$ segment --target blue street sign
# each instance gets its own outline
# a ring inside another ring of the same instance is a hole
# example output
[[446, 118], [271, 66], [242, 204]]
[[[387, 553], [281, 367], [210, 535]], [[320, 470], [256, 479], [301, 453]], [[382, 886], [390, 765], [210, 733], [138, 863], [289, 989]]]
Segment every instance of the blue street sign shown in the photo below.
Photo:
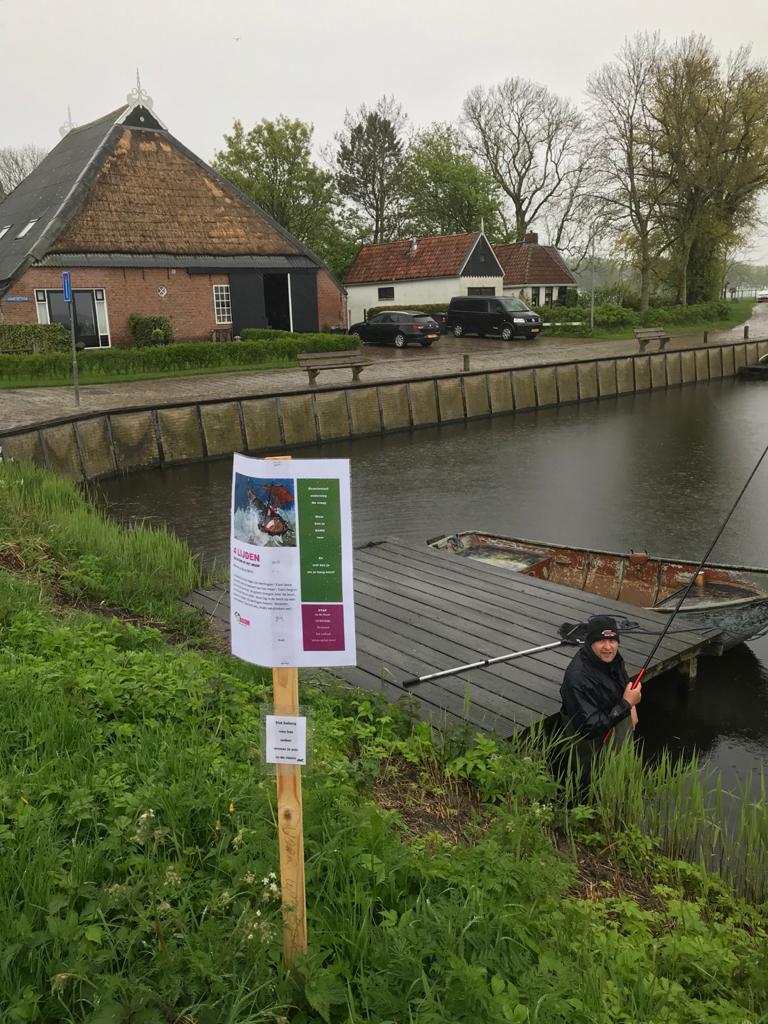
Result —
[[62, 279], [63, 295], [64, 301], [68, 303], [72, 301], [72, 297], [70, 272], [62, 272]]

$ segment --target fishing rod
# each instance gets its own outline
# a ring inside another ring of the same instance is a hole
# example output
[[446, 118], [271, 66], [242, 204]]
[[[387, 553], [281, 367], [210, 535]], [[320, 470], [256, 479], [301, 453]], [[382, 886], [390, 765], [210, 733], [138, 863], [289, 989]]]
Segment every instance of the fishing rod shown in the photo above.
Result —
[[768, 451], [768, 444], [763, 451], [744, 484], [706, 552], [694, 571], [687, 585], [683, 590], [679, 599], [635, 679], [631, 683], [631, 688], [636, 689], [641, 682], [657, 650], [668, 632], [673, 621], [693, 587], [697, 577], [704, 567], [740, 501], [759, 468]]
[[[419, 683], [456, 675], [469, 670], [491, 666], [567, 645], [583, 645], [588, 627], [586, 623], [574, 623], [565, 622], [558, 629], [560, 640], [537, 646], [516, 652], [512, 652], [499, 656], [457, 666], [444, 670], [404, 680], [401, 684], [404, 688], [409, 688]], [[622, 632], [629, 631], [638, 626], [637, 622], [630, 620], [620, 620], [616, 623]]]
[[[564, 637], [563, 639], [517, 652], [513, 652], [499, 656], [454, 667], [426, 675], [413, 677], [403, 681], [401, 685], [405, 688], [409, 688], [419, 683], [430, 681], [454, 675], [474, 669], [487, 667], [560, 647], [566, 644], [576, 644], [581, 642], [575, 638], [571, 639]], [[574, 631], [581, 628], [581, 623], [573, 627]]]
[[[419, 683], [430, 681], [518, 659], [548, 650], [552, 650], [568, 644], [575, 645], [583, 644], [586, 627], [583, 623], [575, 624], [563, 623], [558, 631], [561, 637], [559, 641], [458, 666], [430, 674], [408, 678], [400, 684], [405, 688], [409, 688]], [[744, 484], [706, 552], [692, 574], [677, 603], [656, 640], [641, 669], [630, 685], [633, 690], [640, 684], [657, 650], [670, 629], [671, 625], [694, 585], [697, 577], [705, 565], [748, 487], [758, 470], [768, 451], [768, 444], [763, 451]], [[617, 624], [621, 633], [627, 631], [627, 627], [637, 627], [638, 623], [626, 621]]]

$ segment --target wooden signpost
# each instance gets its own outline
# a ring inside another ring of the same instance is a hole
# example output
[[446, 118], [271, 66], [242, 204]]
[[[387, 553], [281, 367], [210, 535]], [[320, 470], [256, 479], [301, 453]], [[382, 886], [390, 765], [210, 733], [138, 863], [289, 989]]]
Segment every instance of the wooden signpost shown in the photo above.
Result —
[[[280, 871], [285, 965], [290, 970], [294, 965], [297, 957], [307, 950], [307, 935], [301, 766], [296, 764], [276, 764], [276, 771]], [[273, 701], [275, 715], [299, 716], [298, 669], [294, 668], [273, 668]]]
[[281, 469], [285, 456], [259, 460], [236, 454], [233, 461], [232, 518], [232, 550], [230, 568], [230, 619], [233, 655], [273, 669], [273, 713], [265, 718], [266, 763], [275, 764], [282, 914], [285, 966], [290, 970], [308, 948], [301, 769], [307, 758], [307, 720], [299, 713], [298, 668], [355, 664], [355, 647], [349, 467], [347, 460], [297, 460]]

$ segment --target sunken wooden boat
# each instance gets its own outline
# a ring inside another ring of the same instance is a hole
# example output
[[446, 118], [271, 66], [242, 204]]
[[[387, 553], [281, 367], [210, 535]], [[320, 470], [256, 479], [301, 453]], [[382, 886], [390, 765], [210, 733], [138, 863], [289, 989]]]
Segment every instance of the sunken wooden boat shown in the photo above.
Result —
[[[546, 544], [470, 531], [431, 539], [426, 543], [435, 549], [501, 566], [522, 574], [658, 612], [672, 613], [697, 567], [696, 563], [650, 556], [647, 552], [619, 553]], [[707, 563], [679, 610], [680, 627], [694, 630], [698, 627], [718, 630], [723, 648], [727, 649], [768, 631], [768, 569]]]

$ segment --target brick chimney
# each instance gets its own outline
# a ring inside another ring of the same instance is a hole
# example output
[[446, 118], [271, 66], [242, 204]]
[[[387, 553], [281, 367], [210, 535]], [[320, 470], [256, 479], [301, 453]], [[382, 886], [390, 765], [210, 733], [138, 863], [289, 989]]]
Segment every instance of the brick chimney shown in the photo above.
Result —
[[524, 237], [524, 242], [530, 244], [538, 244], [538, 233], [533, 231], [528, 231]]

